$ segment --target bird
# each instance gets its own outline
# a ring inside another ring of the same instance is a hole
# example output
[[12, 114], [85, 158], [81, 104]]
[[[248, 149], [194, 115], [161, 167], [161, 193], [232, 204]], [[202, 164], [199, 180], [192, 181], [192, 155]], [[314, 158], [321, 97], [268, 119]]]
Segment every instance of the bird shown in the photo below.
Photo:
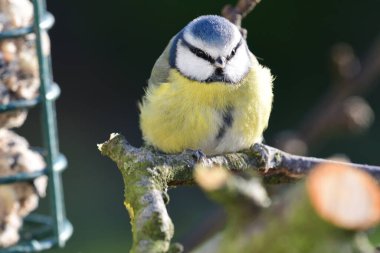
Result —
[[217, 15], [203, 15], [191, 21], [171, 39], [169, 43], [154, 65], [143, 97], [139, 104], [140, 114], [140, 126], [144, 142], [165, 153], [174, 154], [183, 152], [187, 150], [199, 150], [208, 155], [214, 155], [235, 152], [248, 148], [255, 143], [262, 141], [263, 132], [267, 127], [272, 107], [273, 95], [272, 87], [274, 79], [269, 68], [262, 66], [254, 55], [249, 49], [246, 40], [239, 31], [238, 27], [225, 18]]

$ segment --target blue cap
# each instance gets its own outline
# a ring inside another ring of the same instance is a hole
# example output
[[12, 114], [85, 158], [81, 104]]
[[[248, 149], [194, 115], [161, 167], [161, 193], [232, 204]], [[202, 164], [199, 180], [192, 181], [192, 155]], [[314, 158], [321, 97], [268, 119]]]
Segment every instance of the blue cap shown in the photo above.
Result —
[[194, 37], [199, 39], [211, 45], [218, 46], [223, 46], [227, 44], [232, 40], [235, 27], [232, 23], [225, 18], [220, 16], [214, 15], [205, 15], [197, 18], [192, 21], [183, 29], [177, 34], [173, 41], [172, 47], [170, 51], [169, 62], [170, 66], [173, 67], [175, 66], [175, 62], [177, 46], [179, 39], [183, 38], [184, 34], [189, 33]]
[[196, 19], [195, 19], [186, 26], [185, 30], [191, 33], [195, 37], [200, 39], [206, 42], [217, 46], [221, 46], [229, 43], [232, 38], [234, 30], [234, 25], [226, 19], [220, 16], [212, 15], [208, 15], [206, 16], [202, 16]]

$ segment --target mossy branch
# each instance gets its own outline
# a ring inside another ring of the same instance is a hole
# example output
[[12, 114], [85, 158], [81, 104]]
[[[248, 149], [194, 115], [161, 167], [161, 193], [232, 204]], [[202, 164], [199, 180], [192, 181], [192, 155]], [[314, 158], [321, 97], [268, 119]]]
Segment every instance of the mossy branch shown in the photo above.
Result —
[[116, 162], [123, 176], [125, 187], [125, 204], [131, 217], [133, 236], [133, 246], [130, 252], [181, 252], [181, 247], [177, 244], [170, 244], [173, 235], [174, 227], [165, 207], [168, 199], [166, 192], [169, 187], [194, 184], [193, 172], [196, 165], [201, 165], [206, 167], [221, 166], [233, 172], [255, 171], [262, 175], [265, 181], [271, 183], [280, 183], [292, 181], [302, 178], [316, 165], [322, 163], [344, 164], [361, 169], [369, 173], [380, 181], [380, 167], [367, 165], [345, 163], [310, 157], [295, 156], [263, 144], [255, 144], [251, 149], [240, 152], [210, 157], [205, 157], [200, 151], [187, 151], [180, 154], [165, 154], [148, 147], [137, 148], [130, 145], [121, 134], [112, 134], [110, 139], [98, 147], [102, 154], [107, 156]]
[[98, 146], [103, 155], [107, 155], [116, 163], [122, 174], [125, 187], [125, 205], [130, 215], [133, 235], [133, 245], [130, 252], [134, 253], [157, 252], [182, 252], [181, 246], [177, 244], [170, 244], [174, 231], [174, 226], [167, 212], [165, 205], [168, 200], [166, 192], [167, 187], [166, 178], [170, 175], [169, 167], [161, 166], [155, 167], [154, 160], [149, 159], [150, 151], [143, 152], [143, 149], [138, 149], [129, 145], [122, 135], [113, 134], [108, 142]]
[[160, 177], [160, 181], [161, 187], [165, 186], [194, 185], [193, 170], [196, 164], [200, 164], [206, 166], [222, 166], [234, 172], [252, 170], [256, 171], [263, 176], [265, 181], [271, 183], [282, 183], [296, 180], [304, 177], [314, 167], [319, 164], [324, 163], [340, 164], [358, 168], [367, 172], [380, 182], [380, 166], [376, 166], [363, 164], [348, 163], [318, 158], [293, 155], [267, 145], [259, 143], [253, 145], [251, 149], [240, 152], [208, 157], [204, 156], [198, 151], [193, 151], [189, 150], [179, 154], [165, 154], [146, 147], [136, 148], [129, 144], [123, 135], [117, 134], [112, 134], [110, 139], [104, 143], [99, 145], [99, 149], [103, 155], [107, 156], [117, 163], [119, 168], [132, 167], [136, 170], [142, 168], [153, 168]]
[[[306, 179], [296, 183], [287, 191], [282, 192], [273, 198], [272, 205], [265, 209], [251, 210], [252, 202], [244, 203], [246, 197], [231, 190], [231, 182], [234, 190], [241, 188], [242, 183], [235, 184], [238, 175], [233, 175], [217, 167], [204, 169], [197, 166], [195, 175], [198, 183], [208, 196], [224, 206], [229, 216], [224, 230], [193, 251], [195, 253], [265, 252], [276, 253], [325, 252], [375, 253], [374, 249], [363, 231], [376, 225], [380, 220], [380, 189], [378, 183], [368, 174], [355, 168], [327, 163], [315, 167]], [[261, 192], [260, 185], [255, 184], [256, 178], [247, 179], [246, 183], [252, 182], [260, 189], [251, 189], [251, 194]], [[210, 186], [210, 182], [216, 181], [220, 183]], [[227, 174], [223, 178], [217, 174]], [[253, 202], [258, 203], [255, 197]]]

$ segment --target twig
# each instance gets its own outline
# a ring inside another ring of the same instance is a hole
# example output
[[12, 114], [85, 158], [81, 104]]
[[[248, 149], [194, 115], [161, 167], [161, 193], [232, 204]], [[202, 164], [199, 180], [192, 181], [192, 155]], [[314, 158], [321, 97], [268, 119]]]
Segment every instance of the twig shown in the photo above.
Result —
[[[373, 115], [372, 110], [364, 99], [360, 97], [353, 97], [365, 94], [370, 89], [379, 83], [375, 81], [380, 78], [380, 37], [378, 37], [370, 50], [368, 55], [364, 60], [361, 69], [358, 59], [353, 55], [351, 47], [347, 45], [341, 45], [334, 51], [340, 51], [332, 54], [334, 69], [338, 70], [336, 74], [336, 82], [326, 93], [320, 100], [315, 107], [300, 124], [298, 128], [290, 134], [281, 133], [275, 137], [275, 146], [290, 152], [302, 154], [306, 154], [307, 147], [312, 145], [328, 133], [334, 131], [348, 130], [352, 132], [368, 128], [372, 121]], [[292, 142], [298, 143], [300, 148], [288, 148]]]
[[223, 16], [229, 20], [239, 28], [244, 38], [248, 37], [247, 36], [247, 30], [243, 28], [242, 29], [241, 22], [242, 24], [242, 19], [250, 13], [256, 6], [262, 0], [239, 0], [235, 7], [231, 5], [226, 5], [222, 10], [222, 16]]

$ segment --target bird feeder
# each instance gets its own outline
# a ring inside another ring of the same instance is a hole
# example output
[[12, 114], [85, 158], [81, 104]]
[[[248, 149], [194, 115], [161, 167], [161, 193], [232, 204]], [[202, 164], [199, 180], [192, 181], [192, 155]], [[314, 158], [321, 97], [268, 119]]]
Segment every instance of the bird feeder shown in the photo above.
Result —
[[13, 100], [6, 104], [0, 104], [0, 115], [12, 112], [29, 109], [35, 106], [39, 106], [42, 114], [41, 121], [43, 136], [43, 147], [41, 152], [44, 156], [46, 164], [45, 168], [37, 172], [29, 173], [20, 173], [15, 175], [4, 177], [0, 177], [0, 184], [10, 184], [18, 182], [25, 182], [32, 181], [37, 178], [44, 175], [48, 177], [48, 194], [50, 202], [50, 215], [44, 215], [36, 213], [31, 214], [24, 219], [23, 227], [20, 232], [21, 237], [17, 244], [7, 248], [0, 249], [0, 253], [11, 252], [35, 252], [49, 249], [55, 246], [63, 247], [73, 232], [73, 227], [66, 217], [61, 178], [61, 172], [66, 168], [67, 162], [63, 154], [59, 152], [56, 121], [55, 100], [60, 96], [60, 90], [58, 84], [53, 83], [50, 56], [43, 53], [43, 35], [44, 31], [52, 27], [54, 23], [54, 17], [46, 11], [46, 5], [45, 0], [33, 0], [34, 18], [33, 25], [16, 29], [6, 30], [0, 33], [0, 40], [20, 38], [29, 34], [35, 34], [35, 44], [39, 70], [38, 74], [40, 83], [39, 92], [39, 96], [33, 99], [23, 99]]

